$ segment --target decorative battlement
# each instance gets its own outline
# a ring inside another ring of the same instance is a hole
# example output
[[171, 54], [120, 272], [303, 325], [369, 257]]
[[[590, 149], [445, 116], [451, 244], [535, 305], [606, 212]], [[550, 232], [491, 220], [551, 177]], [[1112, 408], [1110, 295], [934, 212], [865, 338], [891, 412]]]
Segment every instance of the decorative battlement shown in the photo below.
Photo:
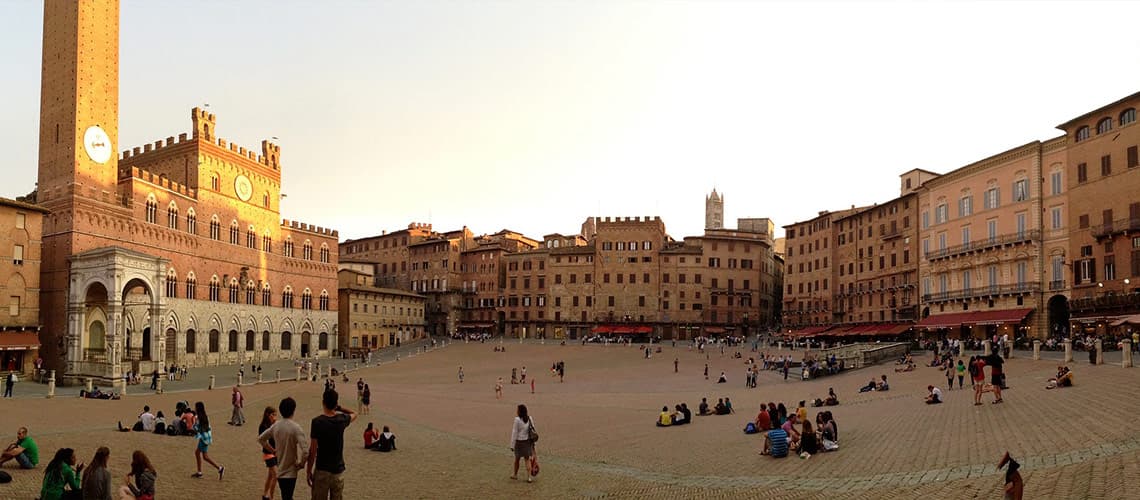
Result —
[[284, 219], [281, 223], [281, 227], [293, 230], [308, 232], [324, 236], [336, 238], [339, 236], [339, 232], [336, 230], [305, 223]]
[[[216, 136], [216, 116], [197, 107], [192, 109], [193, 134], [192, 139], [210, 143], [274, 170], [280, 170], [280, 159], [281, 147], [265, 139], [261, 143], [261, 155], [253, 150], [248, 150], [224, 139]], [[189, 141], [188, 134], [180, 133], [176, 140], [174, 136], [145, 145], [121, 152], [119, 161], [126, 161], [151, 152], [156, 152], [164, 148], [183, 144]]]
[[138, 179], [155, 185], [190, 198], [196, 198], [196, 190], [182, 184], [172, 181], [168, 178], [137, 167], [119, 167], [119, 177], [120, 181], [130, 178]]
[[421, 223], [411, 222], [407, 227], [407, 229], [423, 229], [428, 231], [432, 231], [432, 223]]
[[646, 216], [642, 217], [638, 216], [632, 217], [610, 217], [597, 217], [595, 220], [599, 223], [644, 223], [661, 222], [660, 216]]

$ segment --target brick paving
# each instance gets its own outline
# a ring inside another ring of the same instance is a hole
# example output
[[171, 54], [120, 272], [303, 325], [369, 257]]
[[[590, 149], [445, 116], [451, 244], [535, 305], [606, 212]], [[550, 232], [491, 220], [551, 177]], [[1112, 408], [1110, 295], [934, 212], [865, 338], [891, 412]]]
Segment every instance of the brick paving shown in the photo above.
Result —
[[[1075, 363], [1076, 387], [1051, 392], [1042, 387], [1058, 362], [1015, 358], [1006, 364], [1009, 386], [1003, 405], [972, 406], [972, 391], [945, 391], [946, 405], [922, 405], [926, 384], [945, 384], [943, 375], [931, 367], [897, 375], [889, 364], [813, 381], [785, 380], [773, 373], [761, 374], [759, 389], [745, 389], [743, 361], [711, 351], [708, 355], [710, 379], [725, 370], [730, 383], [718, 385], [702, 376], [706, 355], [666, 344], [663, 352], [646, 361], [635, 347], [506, 343], [506, 353], [494, 353], [490, 344], [460, 344], [354, 372], [371, 383], [374, 393], [373, 413], [350, 427], [346, 455], [347, 498], [500, 498], [510, 496], [545, 498], [1000, 498], [1002, 474], [993, 467], [1007, 448], [1023, 465], [1027, 498], [1138, 498], [1134, 479], [1140, 471], [1140, 435], [1134, 431], [1133, 416], [1140, 413], [1140, 370]], [[260, 409], [288, 394], [299, 400], [298, 420], [306, 427], [318, 410], [321, 383], [282, 382], [245, 387], [247, 426], [228, 427], [228, 389], [148, 395], [136, 390], [121, 401], [26, 398], [0, 401], [0, 432], [14, 435], [17, 426], [26, 424], [40, 444], [43, 464], [59, 446], [75, 447], [83, 461], [89, 461], [96, 447], [107, 444], [112, 450], [111, 470], [118, 483], [127, 469], [131, 450], [145, 449], [157, 466], [160, 498], [257, 498], [264, 475], [254, 437]], [[789, 405], [824, 396], [830, 386], [839, 394], [842, 405], [830, 408], [839, 424], [842, 450], [802, 460], [758, 456], [763, 437], [740, 432], [761, 402], [782, 401]], [[192, 479], [194, 439], [112, 431], [116, 420], [132, 423], [143, 403], [170, 413], [180, 399], [203, 400], [217, 424], [211, 454], [227, 467], [226, 479]], [[509, 480], [511, 456], [506, 446], [515, 403], [527, 403], [542, 437], [537, 447], [544, 472], [535, 484]], [[660, 407], [686, 401], [694, 410], [702, 397], [730, 397], [739, 413], [729, 416], [694, 417], [694, 425], [663, 429], [652, 426]], [[389, 455], [361, 450], [359, 436], [368, 421], [393, 427], [400, 449]], [[0, 487], [0, 498], [35, 498], [43, 471], [22, 471], [6, 466], [16, 481]], [[858, 394], [857, 387], [885, 372], [893, 387], [890, 392]], [[510, 368], [525, 366], [537, 387], [509, 384]], [[565, 359], [568, 379], [560, 385], [549, 373], [550, 364]], [[493, 385], [499, 375], [506, 380], [504, 400], [494, 400]], [[456, 370], [463, 364], [466, 382], [458, 384]], [[673, 374], [673, 357], [679, 357], [681, 373]], [[352, 404], [354, 386], [343, 389]]]

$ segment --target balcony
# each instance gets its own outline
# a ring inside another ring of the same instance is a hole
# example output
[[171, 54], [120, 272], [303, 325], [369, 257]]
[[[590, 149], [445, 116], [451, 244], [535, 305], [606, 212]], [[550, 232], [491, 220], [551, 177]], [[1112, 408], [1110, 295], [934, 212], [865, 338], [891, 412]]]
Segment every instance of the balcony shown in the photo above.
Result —
[[1140, 231], [1140, 218], [1129, 218], [1127, 219], [1121, 219], [1105, 224], [1098, 225], [1090, 227], [1090, 231], [1093, 237], [1098, 241], [1105, 238], [1110, 238], [1116, 234]]
[[882, 241], [888, 241], [902, 236], [902, 232], [897, 229], [889, 230], [879, 236]]
[[1066, 284], [1065, 280], [1053, 280], [1049, 282], [1049, 290], [1052, 291], [1062, 290], [1066, 288]]
[[1107, 313], [1112, 311], [1129, 312], [1140, 309], [1140, 292], [1132, 292], [1123, 294], [1111, 293], [1095, 297], [1090, 297], [1075, 299], [1071, 300], [1069, 304], [1071, 313], [1084, 313], [1098, 311]]
[[1041, 234], [1039, 230], [1030, 230], [1021, 232], [1002, 235], [977, 241], [936, 250], [925, 253], [925, 258], [930, 261], [934, 261], [974, 252], [979, 252], [1008, 245], [1013, 245], [1030, 242], [1034, 240], [1040, 240]]
[[1026, 282], [1026, 283], [1006, 285], [997, 285], [950, 291], [933, 293], [923, 295], [923, 303], [937, 302], [941, 302], [1007, 295], [1020, 295], [1040, 291], [1040, 284], [1035, 282]]

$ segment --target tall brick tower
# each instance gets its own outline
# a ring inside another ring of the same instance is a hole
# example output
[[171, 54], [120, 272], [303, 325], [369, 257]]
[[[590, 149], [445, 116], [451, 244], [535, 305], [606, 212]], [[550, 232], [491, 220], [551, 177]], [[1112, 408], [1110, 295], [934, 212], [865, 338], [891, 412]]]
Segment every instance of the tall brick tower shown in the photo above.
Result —
[[723, 229], [724, 219], [724, 200], [722, 196], [718, 194], [715, 187], [711, 194], [706, 197], [706, 216], [705, 229]]
[[79, 250], [79, 242], [101, 232], [98, 220], [101, 215], [128, 213], [116, 199], [119, 80], [119, 0], [45, 0], [44, 15], [37, 201], [52, 213], [44, 219], [41, 308], [44, 330], [41, 334], [42, 354], [50, 368], [61, 368], [63, 363], [64, 337], [67, 331], [69, 257]]

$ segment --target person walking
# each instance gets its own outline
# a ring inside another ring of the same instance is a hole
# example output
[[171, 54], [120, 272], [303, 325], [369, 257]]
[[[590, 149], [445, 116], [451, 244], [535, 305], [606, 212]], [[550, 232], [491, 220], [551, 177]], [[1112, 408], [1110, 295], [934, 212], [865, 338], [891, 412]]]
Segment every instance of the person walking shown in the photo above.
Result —
[[5, 379], [5, 388], [3, 397], [8, 398], [13, 398], [13, 391], [15, 383], [18, 381], [18, 377], [14, 371], [11, 371]]
[[279, 402], [278, 409], [280, 417], [267, 429], [259, 435], [258, 441], [263, 449], [272, 452], [277, 460], [276, 481], [283, 500], [293, 500], [297, 479], [298, 472], [304, 468], [308, 460], [310, 443], [302, 427], [292, 419], [296, 409], [296, 401], [290, 397], [286, 397]]
[[495, 387], [495, 393], [496, 399], [502, 399], [503, 395], [503, 380], [501, 376], [497, 380]]
[[358, 410], [356, 411], [363, 413], [363, 405], [364, 407], [363, 398], [363, 393], [365, 384], [362, 378], [358, 378], [357, 385], [357, 394]]
[[958, 382], [960, 391], [964, 389], [964, 377], [966, 374], [967, 369], [962, 360], [960, 358], [957, 363], [956, 369]]
[[518, 404], [516, 416], [513, 422], [511, 435], [510, 448], [514, 453], [514, 467], [511, 479], [517, 480], [520, 459], [527, 459], [527, 482], [533, 482], [532, 465], [535, 455], [535, 444], [537, 440], [537, 432], [534, 427], [533, 421], [529, 415], [526, 405]]
[[709, 378], [708, 373], [709, 375], [709, 367], [707, 362], [704, 367], [704, 376], [705, 380], [708, 380]]
[[309, 456], [306, 467], [308, 485], [312, 488], [312, 499], [317, 500], [343, 500], [343, 474], [345, 467], [343, 455], [345, 429], [357, 419], [357, 414], [339, 405], [337, 392], [333, 389], [323, 392], [322, 399], [323, 413], [313, 418], [311, 423]]
[[203, 401], [195, 402], [195, 407], [196, 421], [194, 429], [195, 434], [198, 439], [195, 455], [197, 470], [192, 476], [194, 478], [202, 478], [203, 475], [201, 471], [203, 458], [208, 463], [216, 468], [219, 476], [219, 480], [223, 479], [224, 467], [212, 460], [208, 453], [209, 446], [212, 444], [212, 435], [209, 418], [206, 412]]
[[232, 389], [231, 405], [233, 406], [231, 419], [229, 422], [230, 425], [240, 426], [244, 424], [245, 420], [243, 411], [244, 403], [244, 396], [236, 385]]
[[364, 384], [364, 387], [362, 395], [362, 406], [363, 414], [370, 414], [370, 409], [371, 393], [370, 388], [368, 384]]
[[[464, 373], [463, 368], [460, 364], [458, 371], [458, 379], [459, 383], [463, 383], [464, 379]], [[525, 380], [525, 367], [524, 369], [523, 376]]]
[[[262, 457], [267, 470], [267, 475], [263, 490], [262, 500], [273, 499], [276, 483], [278, 461], [273, 447], [275, 443], [271, 436], [267, 444], [262, 446]], [[259, 439], [277, 420], [277, 410], [271, 406], [267, 406], [263, 412], [263, 416], [258, 428]]]
[[674, 372], [677, 373], [678, 373], [679, 369], [679, 359], [676, 357], [675, 356], [674, 363]]

